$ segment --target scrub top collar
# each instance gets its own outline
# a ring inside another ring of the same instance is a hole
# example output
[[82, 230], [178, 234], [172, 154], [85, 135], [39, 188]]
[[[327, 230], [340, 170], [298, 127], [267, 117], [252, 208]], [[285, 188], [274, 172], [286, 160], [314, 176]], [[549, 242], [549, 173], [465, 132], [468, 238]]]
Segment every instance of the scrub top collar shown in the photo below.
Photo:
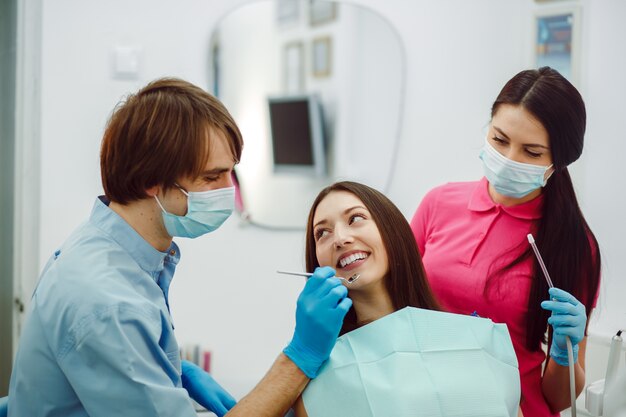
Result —
[[468, 209], [472, 211], [481, 212], [485, 212], [499, 209], [516, 218], [528, 220], [535, 220], [541, 218], [543, 202], [543, 194], [540, 194], [537, 198], [521, 204], [513, 206], [505, 206], [496, 203], [492, 200], [488, 190], [488, 181], [484, 176], [478, 183], [472, 194], [468, 204]]
[[110, 201], [104, 196], [99, 196], [96, 200], [89, 220], [114, 240], [137, 262], [141, 269], [151, 274], [158, 284], [159, 273], [163, 270], [165, 261], [176, 265], [180, 258], [180, 252], [178, 246], [173, 241], [168, 249], [164, 252], [159, 251], [152, 246], [142, 237], [123, 219], [116, 213], [108, 207]]

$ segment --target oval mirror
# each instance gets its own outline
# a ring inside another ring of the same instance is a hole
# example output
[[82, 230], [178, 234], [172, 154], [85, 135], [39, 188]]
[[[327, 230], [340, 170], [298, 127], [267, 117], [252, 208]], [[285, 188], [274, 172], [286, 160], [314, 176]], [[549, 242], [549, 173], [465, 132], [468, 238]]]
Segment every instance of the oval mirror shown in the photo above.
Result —
[[277, 229], [300, 229], [304, 227], [311, 203], [321, 188], [339, 179], [348, 179], [363, 182], [385, 192], [393, 167], [400, 131], [405, 73], [404, 50], [400, 37], [386, 19], [369, 9], [351, 4], [310, 0], [268, 0], [250, 3], [232, 11], [218, 23], [211, 39], [211, 90], [228, 108], [240, 127], [245, 141], [245, 151], [236, 171], [240, 192], [239, 209], [250, 223]]

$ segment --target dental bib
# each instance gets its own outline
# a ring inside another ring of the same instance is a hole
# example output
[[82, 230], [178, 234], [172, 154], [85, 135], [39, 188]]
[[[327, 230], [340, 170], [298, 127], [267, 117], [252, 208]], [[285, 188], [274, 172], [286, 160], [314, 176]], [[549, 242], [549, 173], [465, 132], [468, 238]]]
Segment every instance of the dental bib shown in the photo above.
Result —
[[309, 383], [303, 394], [304, 405], [309, 417], [453, 417], [468, 416], [494, 417], [517, 416], [520, 398], [520, 380], [516, 356], [506, 326], [481, 318], [407, 307], [341, 336], [318, 376]]

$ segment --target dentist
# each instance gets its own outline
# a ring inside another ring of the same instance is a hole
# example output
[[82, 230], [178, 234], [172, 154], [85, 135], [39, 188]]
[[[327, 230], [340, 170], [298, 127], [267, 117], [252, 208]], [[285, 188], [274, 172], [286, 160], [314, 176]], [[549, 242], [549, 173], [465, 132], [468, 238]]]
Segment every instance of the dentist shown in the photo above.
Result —
[[181, 359], [169, 312], [168, 292], [181, 252], [172, 237], [196, 238], [217, 229], [232, 213], [235, 196], [230, 174], [240, 158], [243, 144], [240, 132], [231, 116], [221, 103], [198, 87], [179, 79], [160, 79], [149, 84], [116, 108], [107, 125], [101, 148], [101, 175], [105, 195], [96, 199], [90, 216], [53, 255], [45, 267], [33, 296], [28, 319], [22, 334], [11, 378], [9, 394], [9, 416], [49, 417], [172, 416], [196, 417], [189, 395], [220, 416], [282, 416], [301, 393], [310, 378], [314, 378], [331, 351], [351, 302], [344, 287], [330, 268], [320, 269], [308, 281], [298, 300], [296, 312], [296, 328], [292, 339], [260, 383], [239, 404], [207, 374], [194, 365]]
[[[576, 394], [584, 388], [585, 372], [586, 325], [597, 298], [600, 276], [600, 255], [597, 241], [580, 210], [567, 166], [577, 160], [582, 153], [586, 121], [585, 105], [577, 89], [555, 70], [545, 66], [537, 70], [522, 71], [506, 83], [492, 106], [488, 135], [480, 153], [485, 175], [480, 181], [448, 184], [435, 188], [426, 195], [411, 222], [429, 281], [436, 296], [446, 310], [462, 314], [477, 314], [508, 325], [519, 364], [522, 392], [521, 408], [525, 416], [540, 417], [556, 416], [570, 405], [568, 365], [565, 337], [569, 336], [574, 347]], [[556, 288], [549, 289], [527, 240], [528, 233], [532, 232]], [[548, 343], [548, 358], [541, 346]]]

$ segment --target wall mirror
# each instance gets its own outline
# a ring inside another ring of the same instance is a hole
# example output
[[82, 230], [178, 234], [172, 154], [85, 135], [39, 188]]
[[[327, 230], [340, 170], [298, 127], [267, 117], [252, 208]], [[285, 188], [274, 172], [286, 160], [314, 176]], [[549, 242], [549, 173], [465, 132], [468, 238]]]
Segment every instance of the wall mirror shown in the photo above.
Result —
[[239, 7], [224, 16], [216, 26], [211, 39], [209, 88], [228, 108], [240, 127], [245, 140], [245, 150], [236, 172], [241, 194], [240, 208], [251, 223], [277, 229], [303, 229], [312, 200], [323, 187], [339, 179], [348, 179], [363, 182], [385, 192], [394, 164], [404, 102], [405, 56], [401, 39], [388, 21], [370, 9], [351, 4], [314, 0], [262, 0]]

